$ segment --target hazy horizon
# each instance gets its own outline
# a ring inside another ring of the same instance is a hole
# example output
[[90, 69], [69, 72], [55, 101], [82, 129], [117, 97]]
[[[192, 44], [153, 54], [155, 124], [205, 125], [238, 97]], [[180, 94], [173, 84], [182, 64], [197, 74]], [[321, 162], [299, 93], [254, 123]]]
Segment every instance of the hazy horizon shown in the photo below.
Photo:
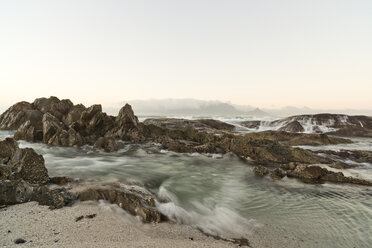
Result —
[[372, 15], [372, 1], [345, 1], [341, 0], [313, 1], [210, 1], [97, 1], [15, 1], [1, 2], [0, 15], [0, 30], [2, 34], [0, 41], [1, 90], [0, 97], [0, 110], [4, 110], [11, 105], [21, 100], [32, 101], [36, 98], [54, 95], [60, 98], [69, 98], [75, 103], [83, 102], [86, 106], [97, 102], [107, 106], [121, 102], [125, 99], [129, 102], [135, 99], [200, 99], [206, 101], [232, 102], [237, 105], [248, 105], [265, 109], [278, 109], [288, 106], [300, 108], [304, 106], [312, 109], [337, 110], [349, 109], [368, 113], [372, 108], [370, 98], [372, 91]]

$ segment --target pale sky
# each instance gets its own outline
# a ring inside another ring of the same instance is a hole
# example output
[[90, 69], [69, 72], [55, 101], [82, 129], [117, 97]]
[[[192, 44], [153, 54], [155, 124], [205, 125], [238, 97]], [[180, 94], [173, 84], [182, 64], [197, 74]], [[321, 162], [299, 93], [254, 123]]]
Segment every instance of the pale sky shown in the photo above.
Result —
[[304, 106], [320, 109], [372, 109], [372, 1], [344, 0], [285, 0], [258, 1], [178, 0], [84, 1], [73, 0], [57, 1], [12, 1], [0, 1], [0, 106], [8, 106], [20, 100], [32, 101], [38, 97], [54, 95], [60, 98], [69, 98], [75, 102], [87, 104], [100, 103], [104, 104], [128, 101], [132, 99], [193, 98], [205, 100], [218, 100], [261, 107]]

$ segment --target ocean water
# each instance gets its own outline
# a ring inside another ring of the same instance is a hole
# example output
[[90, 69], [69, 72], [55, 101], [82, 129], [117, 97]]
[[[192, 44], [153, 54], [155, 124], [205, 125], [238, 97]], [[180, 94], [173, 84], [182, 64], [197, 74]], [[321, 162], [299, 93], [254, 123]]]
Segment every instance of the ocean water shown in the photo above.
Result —
[[[92, 147], [86, 146], [80, 148], [54, 147], [21, 141], [20, 147], [31, 147], [44, 156], [50, 176], [66, 176], [103, 181], [114, 181], [144, 185], [159, 198], [157, 208], [176, 222], [193, 226], [211, 234], [237, 238], [245, 237], [249, 238], [264, 230], [266, 235], [274, 234], [290, 247], [372, 247], [372, 188], [363, 186], [328, 184], [315, 185], [301, 183], [294, 179], [285, 178], [279, 182], [266, 178], [257, 178], [252, 171], [252, 167], [233, 155], [209, 154], [181, 154], [163, 150], [156, 144], [137, 145], [122, 143], [122, 149], [117, 152], [109, 153], [94, 150]], [[362, 167], [355, 174], [370, 173], [372, 168]], [[0, 137], [11, 136], [12, 132], [0, 131]]]

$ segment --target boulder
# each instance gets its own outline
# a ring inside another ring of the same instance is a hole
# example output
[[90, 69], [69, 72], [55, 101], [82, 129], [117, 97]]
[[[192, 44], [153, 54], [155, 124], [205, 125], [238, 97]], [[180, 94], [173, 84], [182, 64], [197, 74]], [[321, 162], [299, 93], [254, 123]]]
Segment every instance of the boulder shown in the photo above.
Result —
[[73, 106], [73, 103], [68, 99], [60, 100], [56, 97], [52, 96], [49, 98], [40, 98], [36, 99], [33, 103], [33, 106], [39, 110], [43, 113], [49, 113], [55, 117], [60, 121], [62, 121], [64, 116], [66, 115]]
[[33, 201], [37, 201], [40, 205], [45, 205], [49, 206], [50, 209], [58, 209], [68, 205], [72, 204], [75, 200], [72, 194], [64, 188], [60, 188], [50, 189], [46, 186], [41, 186], [36, 189], [33, 193], [32, 198]]
[[118, 150], [118, 146], [114, 138], [112, 137], [100, 137], [94, 144], [94, 148], [99, 149], [101, 149], [105, 151], [106, 152], [113, 152]]
[[35, 152], [32, 148], [26, 148], [24, 149], [18, 149], [10, 160], [7, 165], [11, 169], [12, 173], [11, 180], [18, 179], [22, 179], [27, 182], [31, 184], [35, 184], [40, 185], [45, 184], [49, 179], [48, 172], [45, 166], [43, 157]]
[[141, 187], [132, 185], [133, 186], [124, 185], [112, 184], [110, 185], [98, 186], [86, 189], [75, 193], [77, 199], [82, 201], [93, 200], [105, 200], [118, 205], [122, 208], [128, 212], [133, 215], [140, 216], [144, 222], [150, 223], [151, 222], [160, 222], [164, 218], [160, 212], [156, 208], [155, 199], [151, 193]]
[[269, 169], [261, 165], [257, 166], [256, 165], [253, 169], [254, 173], [259, 176], [264, 176], [268, 174], [269, 173]]
[[87, 109], [83, 111], [80, 120], [80, 124], [82, 128], [81, 130], [83, 134], [83, 136], [95, 136], [91, 139], [88, 139], [93, 143], [98, 137], [102, 137], [103, 136], [110, 130], [114, 127], [114, 119], [109, 116], [105, 113], [102, 113], [102, 109], [101, 105], [93, 105]]
[[291, 132], [296, 133], [303, 132], [305, 131], [302, 125], [297, 121], [293, 121], [289, 123], [279, 129], [280, 131]]
[[18, 180], [0, 180], [0, 205], [10, 205], [22, 203], [30, 201], [32, 199], [33, 193], [34, 188], [28, 183], [21, 179], [16, 179]]
[[135, 116], [133, 111], [131, 105], [127, 104], [125, 104], [125, 106], [121, 108], [118, 115], [115, 120], [115, 125], [121, 127], [125, 127], [129, 129], [132, 128], [137, 128], [139, 123], [138, 118]]

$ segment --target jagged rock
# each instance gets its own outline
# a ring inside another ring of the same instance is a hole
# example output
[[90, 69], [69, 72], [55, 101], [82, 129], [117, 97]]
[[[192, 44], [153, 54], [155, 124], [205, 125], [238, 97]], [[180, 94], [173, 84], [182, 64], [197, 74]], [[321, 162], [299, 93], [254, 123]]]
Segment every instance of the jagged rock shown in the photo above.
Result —
[[84, 105], [80, 104], [73, 106], [68, 113], [65, 119], [64, 120], [65, 125], [68, 126], [69, 126], [75, 122], [79, 122], [82, 114], [86, 109]]
[[111, 152], [116, 151], [118, 150], [118, 146], [114, 138], [112, 137], [100, 137], [94, 144], [94, 148], [99, 149], [101, 149], [105, 151], [106, 152]]
[[279, 180], [286, 176], [287, 175], [286, 171], [280, 168], [277, 168], [275, 169], [271, 172], [270, 177], [274, 179]]
[[323, 176], [327, 174], [327, 170], [318, 166], [312, 166], [302, 165], [298, 165], [294, 170], [287, 174], [290, 176], [295, 177], [302, 179], [316, 181], [321, 179]]
[[83, 139], [79, 133], [74, 130], [75, 129], [70, 128], [68, 131], [64, 130], [62, 130], [59, 136], [59, 144], [63, 146], [79, 146], [83, 145], [84, 142]]
[[303, 132], [305, 131], [302, 125], [297, 121], [293, 121], [284, 126], [279, 129], [280, 131], [291, 132], [297, 133], [299, 132]]
[[156, 209], [154, 196], [146, 190], [138, 186], [128, 186], [124, 185], [110, 184], [112, 185], [99, 186], [91, 188], [86, 189], [82, 191], [76, 193], [76, 198], [82, 201], [91, 200], [106, 200], [110, 202], [116, 204], [133, 215], [141, 216], [144, 222], [160, 222], [163, 217], [161, 213]]
[[43, 113], [49, 113], [55, 117], [60, 121], [62, 121], [64, 116], [65, 115], [66, 115], [73, 106], [73, 103], [68, 99], [60, 100], [56, 97], [51, 96], [50, 98], [40, 98], [36, 99], [33, 103], [34, 106]]
[[14, 138], [17, 140], [25, 140], [31, 142], [35, 142], [42, 141], [43, 137], [43, 133], [42, 129], [38, 129], [34, 126], [32, 125], [31, 121], [27, 121], [24, 123], [19, 127], [14, 135]]
[[256, 175], [263, 176], [267, 175], [269, 173], [269, 169], [261, 165], [257, 166], [256, 165], [253, 169], [253, 170]]
[[139, 122], [137, 117], [135, 116], [133, 111], [131, 105], [127, 104], [125, 104], [125, 106], [121, 108], [118, 115], [115, 120], [115, 123], [117, 126], [130, 128], [134, 128], [138, 127]]
[[13, 156], [17, 149], [19, 149], [18, 146], [17, 142], [12, 138], [5, 138], [4, 140], [0, 140], [0, 159], [3, 159], [8, 160]]
[[55, 117], [49, 113], [45, 113], [43, 117], [42, 124], [43, 122], [43, 143], [57, 145], [59, 144], [58, 138], [60, 134], [63, 129], [63, 126], [61, 122]]
[[22, 179], [29, 183], [34, 184], [40, 184], [38, 185], [45, 184], [49, 179], [48, 172], [45, 166], [43, 157], [35, 152], [32, 148], [26, 148], [24, 149], [17, 149], [13, 156], [10, 160], [7, 165], [11, 169], [12, 173], [12, 179]]
[[92, 145], [96, 139], [105, 135], [108, 131], [112, 129], [114, 125], [114, 121], [111, 117], [104, 113], [102, 113], [102, 109], [101, 105], [92, 105], [92, 106], [82, 112], [80, 120], [80, 125], [85, 129], [81, 131], [84, 131], [84, 135], [91, 135], [89, 136], [95, 135], [91, 141]]
[[41, 126], [41, 122], [42, 114], [40, 111], [33, 109], [32, 105], [30, 103], [26, 102], [20, 102], [15, 104], [5, 111], [0, 117], [0, 129], [5, 130], [15, 130], [19, 128], [24, 122], [29, 121], [30, 121], [32, 125], [38, 128]]
[[33, 193], [33, 187], [28, 183], [21, 179], [16, 179], [18, 180], [0, 180], [0, 205], [10, 205], [22, 203], [30, 201], [32, 197]]

